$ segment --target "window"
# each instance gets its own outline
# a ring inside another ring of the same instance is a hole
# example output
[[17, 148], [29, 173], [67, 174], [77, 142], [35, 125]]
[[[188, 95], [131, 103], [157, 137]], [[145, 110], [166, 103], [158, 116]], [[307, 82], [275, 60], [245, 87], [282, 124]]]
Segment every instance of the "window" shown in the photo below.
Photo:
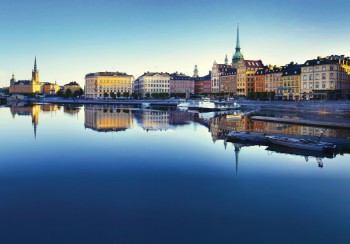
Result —
[[322, 88], [326, 88], [326, 82], [322, 82]]
[[330, 70], [333, 71], [334, 70], [334, 66], [330, 66]]
[[330, 82], [330, 88], [333, 89], [334, 89], [334, 82]]
[[309, 76], [309, 80], [313, 80], [313, 74], [310, 74]]
[[315, 84], [315, 88], [318, 89], [319, 87], [319, 82], [316, 82]]
[[326, 67], [324, 66], [322, 66], [322, 71], [325, 71], [326, 69]]
[[316, 66], [315, 71], [319, 71], [319, 67], [317, 67]]
[[330, 78], [334, 78], [334, 73], [330, 73]]
[[303, 72], [307, 72], [307, 69], [305, 68], [304, 67]]
[[311, 66], [309, 69], [310, 72], [313, 72], [313, 68]]
[[303, 75], [303, 81], [306, 81], [307, 79], [307, 75]]
[[303, 84], [303, 89], [307, 89], [307, 83], [305, 81]]
[[319, 80], [320, 76], [319, 74], [316, 74], [315, 77], [316, 80]]
[[309, 83], [309, 89], [312, 89], [313, 88], [313, 84], [311, 83]]
[[326, 79], [326, 74], [324, 73], [322, 73], [322, 79]]

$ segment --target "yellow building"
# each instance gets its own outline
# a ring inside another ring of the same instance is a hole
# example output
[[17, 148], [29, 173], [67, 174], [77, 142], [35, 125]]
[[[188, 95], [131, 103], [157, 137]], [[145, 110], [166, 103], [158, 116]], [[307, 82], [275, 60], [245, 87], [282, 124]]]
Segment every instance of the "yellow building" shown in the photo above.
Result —
[[42, 88], [43, 84], [39, 82], [39, 72], [37, 68], [36, 57], [34, 63], [34, 68], [32, 72], [32, 79], [30, 80], [22, 80], [16, 81], [14, 74], [13, 73], [12, 78], [10, 81], [9, 93], [12, 94], [24, 94], [41, 93], [43, 92]]
[[236, 64], [237, 70], [237, 95], [242, 96], [248, 96], [249, 91], [250, 92], [254, 92], [255, 88], [254, 87], [254, 76], [256, 72], [258, 69], [262, 69], [264, 66], [261, 60], [241, 60]]
[[283, 100], [300, 100], [301, 96], [300, 95], [301, 75], [300, 77], [301, 71], [301, 65], [288, 64], [285, 68], [282, 75], [282, 92]]
[[42, 90], [43, 92], [41, 93], [45, 94], [50, 95], [55, 95], [60, 89], [60, 87], [56, 84], [48, 83], [44, 83], [43, 86]]
[[66, 92], [69, 88], [72, 92], [73, 94], [76, 91], [80, 91], [80, 89], [82, 89], [80, 85], [76, 82], [74, 81], [69, 83], [65, 85], [64, 86], [64, 92]]
[[127, 94], [132, 95], [133, 89], [134, 77], [125, 73], [115, 72], [99, 72], [95, 73], [90, 73], [85, 76], [85, 97], [88, 98], [94, 99], [98, 98], [102, 98], [106, 96], [109, 97], [113, 94], [117, 95], [118, 93], [122, 96]]

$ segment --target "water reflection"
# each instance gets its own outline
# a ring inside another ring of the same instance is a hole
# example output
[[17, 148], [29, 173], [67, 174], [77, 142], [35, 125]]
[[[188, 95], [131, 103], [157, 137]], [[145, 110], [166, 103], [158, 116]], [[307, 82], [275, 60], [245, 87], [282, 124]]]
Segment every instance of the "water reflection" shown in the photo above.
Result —
[[124, 131], [130, 128], [133, 128], [133, 121], [132, 112], [127, 109], [119, 109], [111, 107], [87, 106], [85, 109], [85, 127], [93, 130], [101, 132], [116, 131]]
[[[227, 113], [200, 113], [188, 111], [180, 111], [170, 108], [146, 109], [111, 106], [85, 105], [85, 107], [81, 106], [63, 106], [63, 113], [72, 116], [77, 116], [82, 111], [84, 111], [84, 127], [97, 132], [114, 132], [125, 131], [129, 129], [134, 129], [135, 125], [146, 131], [155, 131], [164, 132], [172, 128], [193, 124], [199, 124], [205, 126], [208, 130], [214, 143], [222, 140], [226, 149], [227, 143], [227, 135], [230, 131], [251, 132], [307, 136], [311, 137], [319, 135], [322, 129], [325, 133], [325, 137], [346, 139], [349, 143], [350, 134], [350, 130], [322, 128], [298, 125], [292, 125], [259, 121], [253, 121], [247, 116], [239, 120], [231, 120], [226, 117]], [[40, 114], [47, 112], [54, 113], [60, 109], [59, 105], [41, 104], [28, 105], [22, 104], [14, 104], [9, 107], [13, 118], [17, 116], [31, 116], [31, 121], [33, 126], [34, 136], [36, 139]], [[285, 154], [305, 157], [305, 160], [314, 159], [318, 162], [319, 167], [323, 167], [322, 159], [326, 158], [330, 159], [334, 158], [337, 154], [326, 154], [314, 152], [298, 150], [270, 145], [266, 149], [269, 154]], [[251, 144], [238, 142], [233, 144], [234, 148], [236, 165], [236, 173], [238, 173], [238, 168], [239, 154], [244, 147], [256, 146], [259, 144]]]
[[34, 133], [34, 137], [36, 138], [37, 134], [37, 128], [39, 124], [39, 114], [45, 112], [55, 112], [59, 109], [59, 105], [43, 104], [36, 104], [32, 105], [20, 104], [14, 104], [10, 106], [10, 110], [13, 118], [17, 116], [31, 116]]

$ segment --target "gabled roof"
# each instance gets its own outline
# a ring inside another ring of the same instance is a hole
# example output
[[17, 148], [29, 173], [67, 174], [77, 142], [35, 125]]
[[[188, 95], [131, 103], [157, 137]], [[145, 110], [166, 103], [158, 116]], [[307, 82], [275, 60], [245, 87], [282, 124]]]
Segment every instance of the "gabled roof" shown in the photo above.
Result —
[[261, 60], [243, 60], [244, 64], [246, 67], [255, 68], [260, 68], [264, 67], [264, 66]]

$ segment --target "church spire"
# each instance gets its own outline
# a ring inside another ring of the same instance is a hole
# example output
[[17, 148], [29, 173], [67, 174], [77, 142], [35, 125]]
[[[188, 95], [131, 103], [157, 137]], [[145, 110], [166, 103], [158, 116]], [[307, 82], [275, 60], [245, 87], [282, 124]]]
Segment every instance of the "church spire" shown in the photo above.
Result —
[[226, 53], [225, 61], [225, 65], [228, 65], [228, 57]]
[[34, 68], [34, 72], [37, 72], [37, 64], [36, 57], [35, 55]]
[[193, 78], [194, 77], [198, 77], [198, 69], [197, 65], [195, 65], [194, 72]]
[[236, 47], [236, 51], [237, 49], [240, 50], [240, 46], [239, 31], [239, 24], [237, 24], [237, 34]]
[[232, 64], [234, 64], [238, 63], [238, 61], [243, 60], [244, 60], [243, 54], [241, 52], [240, 42], [239, 31], [239, 24], [237, 24], [237, 38], [236, 43], [235, 54], [233, 56], [232, 60]]

